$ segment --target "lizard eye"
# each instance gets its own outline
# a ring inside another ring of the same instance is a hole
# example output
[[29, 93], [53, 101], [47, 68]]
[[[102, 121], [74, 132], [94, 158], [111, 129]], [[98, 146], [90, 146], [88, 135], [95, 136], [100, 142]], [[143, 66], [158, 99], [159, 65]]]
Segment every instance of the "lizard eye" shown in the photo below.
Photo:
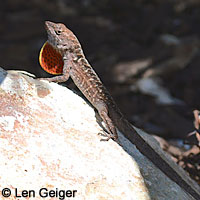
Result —
[[55, 30], [56, 35], [60, 35], [61, 34], [61, 30], [57, 30], [56, 32]]

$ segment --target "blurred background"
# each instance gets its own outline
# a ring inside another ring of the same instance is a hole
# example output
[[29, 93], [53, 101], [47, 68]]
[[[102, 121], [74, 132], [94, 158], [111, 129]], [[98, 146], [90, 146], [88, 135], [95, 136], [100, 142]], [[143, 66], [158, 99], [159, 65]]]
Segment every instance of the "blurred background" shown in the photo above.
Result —
[[[93, 0], [59, 0], [55, 1], [51, 0], [8, 0], [1, 1], [0, 14], [1, 23], [0, 28], [0, 66], [6, 69], [14, 69], [27, 71], [34, 74], [38, 77], [52, 77], [43, 71], [39, 65], [38, 58], [39, 52], [41, 47], [47, 38], [44, 26], [44, 21], [49, 20], [55, 22], [62, 22], [76, 34], [80, 41], [87, 58], [106, 86], [127, 118], [136, 126], [145, 130], [149, 133], [155, 134], [167, 138], [183, 138], [190, 132], [194, 130], [193, 122], [194, 118], [193, 113], [193, 109], [199, 109], [200, 105], [200, 53], [199, 48], [200, 26], [200, 2], [197, 0], [127, 0], [103, 0], [99, 1]], [[72, 82], [71, 80], [65, 84], [72, 89], [76, 89]]]

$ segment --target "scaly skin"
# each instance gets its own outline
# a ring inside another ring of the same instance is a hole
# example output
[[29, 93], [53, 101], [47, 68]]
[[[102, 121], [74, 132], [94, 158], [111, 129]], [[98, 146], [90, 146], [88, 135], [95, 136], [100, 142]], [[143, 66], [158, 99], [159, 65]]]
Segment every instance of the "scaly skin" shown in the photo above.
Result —
[[[43, 78], [41, 79], [56, 82], [66, 82], [70, 76], [76, 85], [84, 95], [91, 103], [97, 110], [100, 115], [106, 126], [107, 134], [107, 140], [111, 138], [116, 141], [118, 141], [116, 127], [133, 143], [135, 144], [138, 150], [155, 164], [158, 168], [187, 192], [191, 195], [196, 199], [200, 200], [200, 194], [195, 190], [163, 159], [136, 131], [128, 121], [124, 118], [116, 104], [107, 90], [104, 86], [99, 78], [91, 66], [88, 62], [84, 55], [80, 44], [78, 40], [74, 34], [63, 24], [46, 21], [45, 26], [47, 31], [48, 37], [47, 43], [43, 46], [42, 51], [50, 44], [54, 49], [56, 54], [59, 52], [64, 63], [62, 71], [62, 75], [49, 78]], [[60, 66], [60, 62], [56, 59], [52, 62], [50, 62], [52, 66], [48, 66], [48, 63], [44, 63], [44, 59], [42, 59], [43, 51], [40, 54], [40, 63], [43, 68], [48, 68], [48, 73], [56, 74], [54, 68], [55, 62], [59, 62], [57, 66]], [[60, 72], [60, 68], [56, 70]]]

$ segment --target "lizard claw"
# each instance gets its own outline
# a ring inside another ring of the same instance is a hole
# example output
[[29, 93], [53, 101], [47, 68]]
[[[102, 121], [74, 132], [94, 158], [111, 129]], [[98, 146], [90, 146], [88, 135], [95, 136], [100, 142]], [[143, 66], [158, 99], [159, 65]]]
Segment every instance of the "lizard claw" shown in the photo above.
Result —
[[36, 78], [36, 79], [41, 81], [42, 80], [49, 80], [45, 78]]
[[108, 140], [112, 139], [117, 142], [119, 140], [113, 136], [114, 135], [108, 134], [108, 133], [104, 131], [104, 133], [101, 133], [101, 132], [97, 134], [104, 137], [105, 138], [101, 138], [100, 141], [110, 141]]

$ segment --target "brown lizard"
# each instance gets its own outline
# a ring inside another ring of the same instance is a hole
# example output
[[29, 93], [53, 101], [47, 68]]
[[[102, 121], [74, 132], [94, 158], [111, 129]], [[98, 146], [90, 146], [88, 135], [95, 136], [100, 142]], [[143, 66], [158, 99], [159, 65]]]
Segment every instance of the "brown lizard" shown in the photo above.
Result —
[[75, 35], [63, 24], [46, 21], [45, 26], [48, 36], [48, 40], [43, 46], [40, 53], [39, 60], [42, 67], [48, 72], [52, 74], [62, 74], [51, 78], [42, 78], [40, 79], [56, 82], [62, 82], [67, 81], [70, 76], [76, 85], [84, 95], [97, 110], [99, 114], [106, 126], [107, 134], [107, 139], [111, 138], [116, 141], [118, 141], [118, 137], [116, 127], [133, 143], [134, 143], [139, 151], [149, 159], [165, 174], [196, 199], [200, 200], [200, 194], [185, 181], [182, 178], [148, 143], [142, 138], [128, 121], [124, 117], [111, 96], [85, 57], [80, 44]]

